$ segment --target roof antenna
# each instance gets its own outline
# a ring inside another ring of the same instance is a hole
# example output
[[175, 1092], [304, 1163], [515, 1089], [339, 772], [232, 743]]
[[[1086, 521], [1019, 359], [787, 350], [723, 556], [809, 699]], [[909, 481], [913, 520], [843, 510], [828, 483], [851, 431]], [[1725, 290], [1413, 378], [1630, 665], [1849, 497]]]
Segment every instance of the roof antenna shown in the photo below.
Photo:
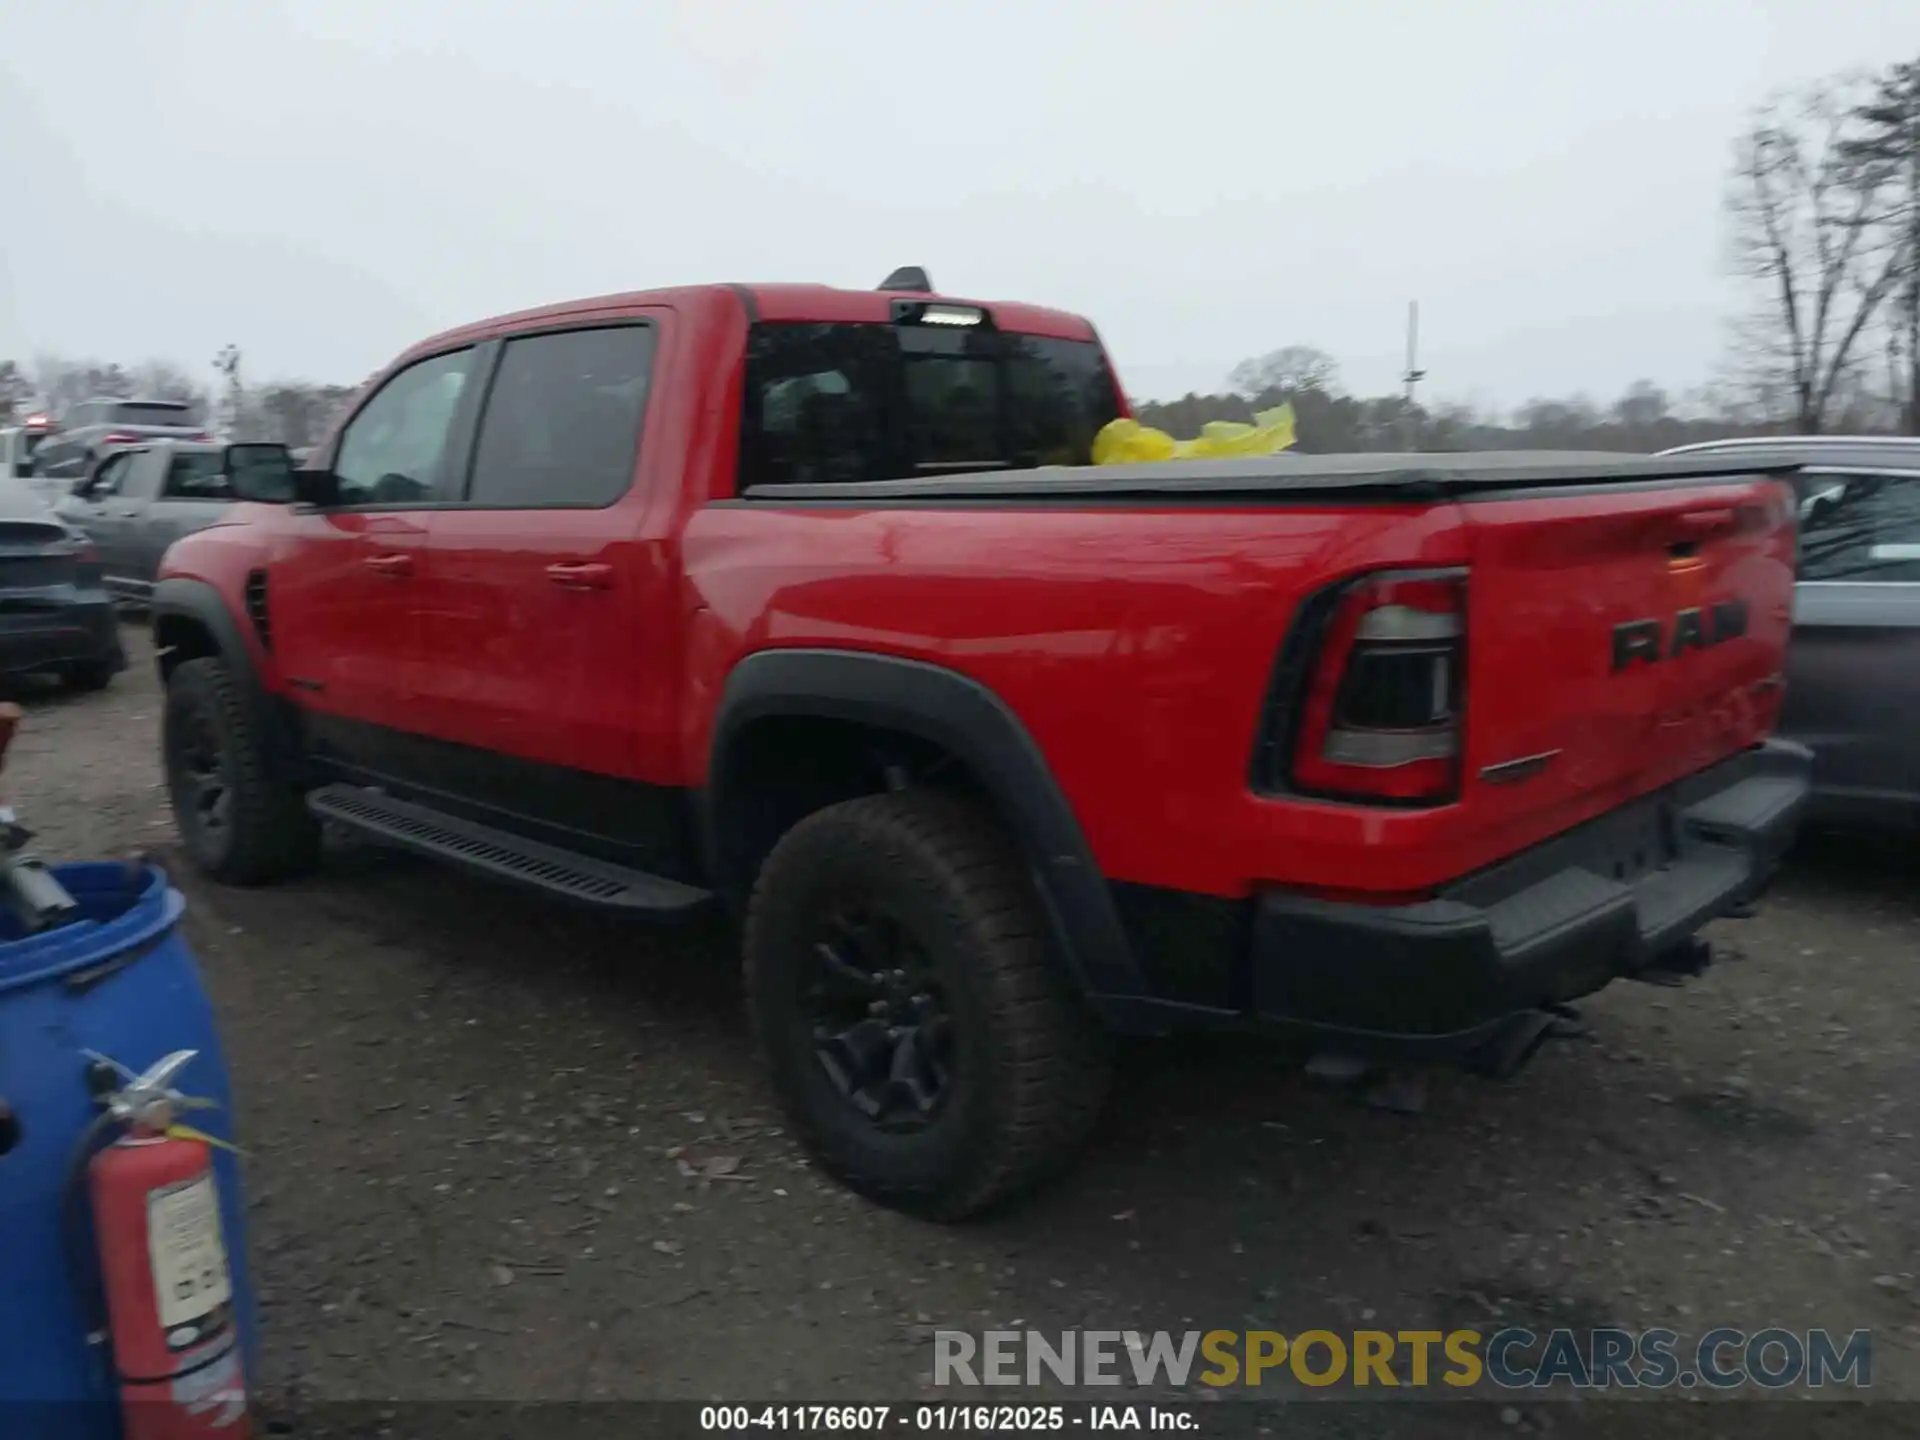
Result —
[[922, 293], [932, 293], [933, 289], [925, 268], [916, 266], [906, 266], [895, 269], [877, 288], [882, 291]]

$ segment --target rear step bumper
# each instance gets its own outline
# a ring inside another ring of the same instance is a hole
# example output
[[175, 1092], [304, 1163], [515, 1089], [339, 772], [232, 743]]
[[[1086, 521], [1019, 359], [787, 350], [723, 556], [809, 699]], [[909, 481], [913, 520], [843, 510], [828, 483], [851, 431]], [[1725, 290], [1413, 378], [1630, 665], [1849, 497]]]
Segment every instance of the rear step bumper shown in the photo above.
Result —
[[1739, 912], [1762, 891], [1791, 840], [1810, 791], [1810, 754], [1800, 746], [1777, 740], [1657, 792], [1451, 886], [1434, 900], [1405, 907], [1365, 907], [1271, 893], [1258, 902], [1252, 927], [1251, 1000], [1257, 1018], [1326, 1036], [1344, 1049], [1403, 1056], [1465, 1055], [1497, 1040], [1530, 1014], [1598, 990], [1618, 977], [1673, 983], [1704, 968], [1704, 947], [1696, 933], [1706, 922]]

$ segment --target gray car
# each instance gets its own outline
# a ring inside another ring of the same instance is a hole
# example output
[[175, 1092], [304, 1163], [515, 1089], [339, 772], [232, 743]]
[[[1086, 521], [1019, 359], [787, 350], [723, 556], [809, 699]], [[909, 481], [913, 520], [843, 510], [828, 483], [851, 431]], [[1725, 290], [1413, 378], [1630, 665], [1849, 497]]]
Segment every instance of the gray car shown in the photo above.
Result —
[[223, 448], [214, 444], [162, 441], [120, 448], [99, 459], [55, 506], [56, 515], [86, 533], [96, 548], [108, 590], [123, 601], [143, 602], [150, 597], [161, 557], [174, 540], [213, 524], [235, 501], [223, 469]]
[[1907, 829], [1920, 826], [1920, 438], [1811, 436], [1728, 440], [1683, 447], [1684, 453], [1731, 452], [1804, 466], [1796, 479], [1800, 510], [1800, 563], [1782, 732], [1811, 746], [1816, 756], [1814, 817], [1835, 825]]

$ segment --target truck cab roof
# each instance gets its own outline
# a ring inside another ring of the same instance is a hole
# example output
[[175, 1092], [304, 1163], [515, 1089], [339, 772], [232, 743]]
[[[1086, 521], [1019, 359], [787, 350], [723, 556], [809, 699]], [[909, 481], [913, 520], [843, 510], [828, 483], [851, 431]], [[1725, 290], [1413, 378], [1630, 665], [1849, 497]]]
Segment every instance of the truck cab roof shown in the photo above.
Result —
[[562, 323], [592, 314], [655, 307], [695, 309], [712, 306], [738, 306], [749, 322], [798, 323], [888, 323], [899, 303], [983, 310], [996, 328], [1014, 333], [1097, 343], [1098, 335], [1090, 320], [1070, 312], [1016, 301], [984, 300], [932, 292], [849, 289], [814, 283], [716, 283], [611, 293], [506, 313], [444, 331], [415, 345], [406, 354], [409, 359], [484, 339], [499, 332], [547, 322]]

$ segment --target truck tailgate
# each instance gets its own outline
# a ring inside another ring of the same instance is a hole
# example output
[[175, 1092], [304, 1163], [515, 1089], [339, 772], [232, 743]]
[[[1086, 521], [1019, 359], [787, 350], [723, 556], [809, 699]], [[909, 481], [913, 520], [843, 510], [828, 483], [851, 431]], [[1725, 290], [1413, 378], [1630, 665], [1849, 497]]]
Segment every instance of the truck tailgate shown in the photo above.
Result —
[[1552, 832], [1556, 817], [1623, 801], [1699, 770], [1764, 739], [1778, 714], [1793, 595], [1794, 530], [1789, 489], [1780, 481], [1756, 477], [1711, 483], [1675, 482], [1500, 493], [1462, 500], [1471, 560], [1467, 672], [1469, 701], [1462, 797], [1488, 828]]

